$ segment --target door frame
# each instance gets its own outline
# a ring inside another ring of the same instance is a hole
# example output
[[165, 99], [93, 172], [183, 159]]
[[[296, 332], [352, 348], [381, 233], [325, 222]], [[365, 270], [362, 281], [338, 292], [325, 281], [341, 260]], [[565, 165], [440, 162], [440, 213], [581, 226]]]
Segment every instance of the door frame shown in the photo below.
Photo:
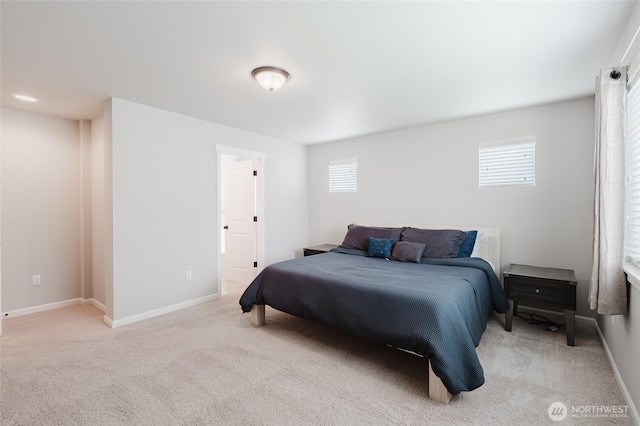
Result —
[[222, 274], [222, 220], [221, 215], [222, 201], [221, 197], [222, 191], [223, 155], [241, 157], [255, 160], [257, 173], [256, 186], [257, 195], [256, 200], [256, 213], [258, 218], [257, 225], [256, 239], [257, 257], [258, 266], [255, 270], [255, 276], [265, 267], [265, 231], [266, 225], [264, 188], [265, 190], [265, 177], [264, 175], [266, 154], [219, 144], [216, 144], [217, 160], [217, 192], [216, 196], [217, 200], [216, 214], [217, 218], [217, 270], [216, 293], [217, 297], [221, 296]]

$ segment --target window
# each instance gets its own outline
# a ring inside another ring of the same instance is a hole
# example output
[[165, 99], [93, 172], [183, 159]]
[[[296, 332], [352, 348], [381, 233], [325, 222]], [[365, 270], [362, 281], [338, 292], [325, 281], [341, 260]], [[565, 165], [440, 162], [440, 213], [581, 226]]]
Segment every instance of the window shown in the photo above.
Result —
[[357, 192], [357, 159], [351, 159], [347, 160], [330, 161], [329, 165], [329, 193], [348, 192]]
[[640, 263], [640, 89], [637, 83], [628, 91], [627, 98], [627, 124], [626, 147], [626, 176], [627, 182], [626, 193], [626, 220], [625, 241], [626, 261], [634, 263]]
[[525, 138], [505, 141], [485, 142], [479, 144], [479, 187], [504, 186], [520, 185], [529, 186], [535, 185], [535, 137]]

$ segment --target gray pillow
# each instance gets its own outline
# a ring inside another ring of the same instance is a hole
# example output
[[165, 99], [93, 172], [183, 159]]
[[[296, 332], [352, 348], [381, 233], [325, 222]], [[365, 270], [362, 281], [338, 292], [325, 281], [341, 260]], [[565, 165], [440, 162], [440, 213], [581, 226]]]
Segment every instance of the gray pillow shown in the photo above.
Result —
[[372, 237], [382, 239], [392, 239], [396, 241], [400, 240], [400, 236], [404, 228], [386, 228], [362, 226], [353, 224], [348, 226], [348, 231], [341, 245], [342, 248], [348, 248], [368, 251], [369, 243], [369, 238]]
[[453, 258], [457, 256], [460, 246], [466, 237], [466, 233], [460, 230], [430, 230], [414, 228], [405, 228], [401, 235], [400, 241], [408, 241], [426, 244], [426, 249], [421, 257], [434, 258]]
[[405, 241], [399, 241], [393, 246], [392, 255], [392, 259], [403, 262], [407, 262], [420, 263], [421, 259], [427, 245], [421, 243]]

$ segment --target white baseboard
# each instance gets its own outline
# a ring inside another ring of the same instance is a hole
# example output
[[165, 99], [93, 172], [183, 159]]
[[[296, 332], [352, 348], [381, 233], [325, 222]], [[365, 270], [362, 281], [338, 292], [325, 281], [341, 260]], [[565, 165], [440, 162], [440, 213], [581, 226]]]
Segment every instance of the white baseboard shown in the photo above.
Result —
[[617, 382], [629, 407], [629, 411], [633, 420], [636, 425], [640, 425], [640, 416], [638, 410], [633, 401], [630, 394], [618, 369], [615, 361], [597, 321], [596, 322], [594, 318], [595, 326], [612, 369]]
[[105, 314], [103, 318], [103, 322], [108, 326], [111, 328], [114, 328], [113, 323], [113, 322], [110, 317], [109, 317]]
[[189, 307], [208, 302], [218, 298], [218, 293], [210, 295], [169, 306], [157, 309], [143, 313], [131, 316], [118, 320], [114, 320], [105, 315], [103, 320], [109, 327], [114, 328], [120, 327], [169, 313]]
[[79, 298], [75, 298], [57, 302], [36, 306], [4, 312], [2, 315], [4, 319], [26, 315], [70, 306], [80, 304], [82, 303], [83, 299]]
[[41, 305], [6, 312], [2, 313], [3, 318], [7, 319], [9, 318], [32, 314], [75, 305], [80, 304], [85, 305], [90, 304], [103, 312], [105, 311], [105, 306], [95, 299], [89, 299], [75, 298], [62, 301]]
[[90, 304], [92, 305], [104, 313], [105, 311], [105, 305], [98, 301], [94, 298], [90, 298], [92, 299], [82, 299], [82, 303], [83, 305]]
[[[114, 321], [105, 314], [103, 320], [109, 327], [114, 328], [123, 326], [154, 317], [210, 301], [218, 298], [218, 293], [210, 295], [158, 309]], [[63, 301], [15, 310], [2, 313], [3, 319], [7, 319], [20, 316], [81, 304], [82, 305], [90, 304], [101, 311], [105, 313], [105, 305], [93, 298], [89, 299], [76, 298]]]

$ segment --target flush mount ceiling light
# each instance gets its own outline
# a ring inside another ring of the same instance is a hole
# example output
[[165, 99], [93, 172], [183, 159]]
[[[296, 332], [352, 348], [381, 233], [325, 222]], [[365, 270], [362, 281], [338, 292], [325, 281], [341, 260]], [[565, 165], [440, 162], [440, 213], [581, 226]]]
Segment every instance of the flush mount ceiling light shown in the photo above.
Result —
[[290, 74], [283, 69], [270, 66], [264, 66], [254, 69], [251, 73], [255, 80], [264, 88], [272, 92], [279, 89], [281, 87], [290, 79]]
[[38, 99], [32, 97], [27, 95], [19, 94], [14, 94], [13, 97], [20, 100], [28, 102], [38, 102]]

